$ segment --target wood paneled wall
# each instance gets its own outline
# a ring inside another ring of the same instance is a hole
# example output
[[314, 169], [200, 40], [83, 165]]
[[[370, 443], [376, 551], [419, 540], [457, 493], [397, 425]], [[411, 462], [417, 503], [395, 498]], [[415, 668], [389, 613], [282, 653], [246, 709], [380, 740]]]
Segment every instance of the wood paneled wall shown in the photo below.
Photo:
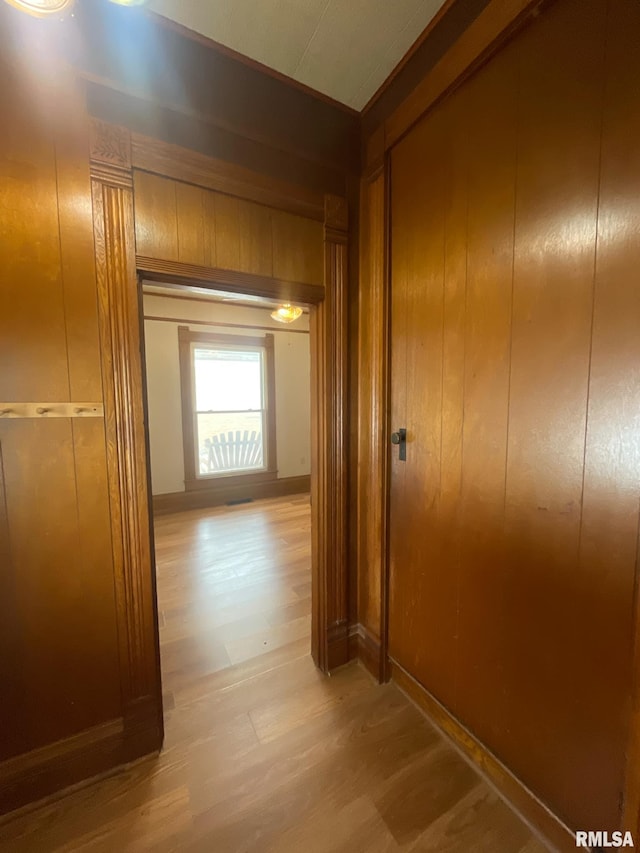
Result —
[[[348, 204], [345, 198], [262, 174], [195, 155], [189, 162], [190, 175], [203, 168], [202, 183], [174, 179], [185, 171], [158, 139], [149, 155], [156, 165], [134, 172], [145, 152], [133, 149], [130, 129], [87, 118], [86, 87], [78, 80], [61, 45], [58, 22], [38, 22], [0, 2], [0, 30], [10, 35], [3, 41], [1, 102], [7, 129], [0, 140], [0, 230], [5, 274], [0, 292], [0, 778], [0, 813], [161, 748], [162, 716], [152, 544], [148, 511], [140, 332], [136, 264], [146, 259], [150, 273], [219, 282], [232, 288], [293, 298], [313, 304], [318, 373], [323, 379], [314, 414], [321, 439], [314, 448], [316, 530], [313, 558], [318, 595], [313, 625], [317, 663], [325, 669], [345, 663], [348, 645], [346, 537], [347, 496], [347, 358]], [[171, 179], [154, 173], [159, 156], [173, 160]]]
[[103, 412], [102, 343], [99, 327], [87, 126], [83, 92], [67, 66], [58, 59], [49, 29], [35, 27], [22, 15], [6, 7], [0, 10], [0, 27], [12, 37], [4, 39], [0, 63], [2, 110], [6, 129], [0, 136], [0, 236], [3, 281], [0, 293], [0, 663], [0, 812], [138, 755], [125, 747], [113, 544], [111, 536], [107, 449]]
[[[0, 761], [117, 717], [120, 711], [116, 628], [109, 521], [104, 427], [101, 418], [12, 418], [9, 413], [0, 416], [2, 548], [5, 557], [0, 574], [1, 643]], [[8, 126], [0, 139], [0, 238], [2, 242], [3, 274], [0, 295], [0, 398], [3, 411], [16, 401], [102, 402], [102, 394], [87, 139], [81, 100], [68, 76], [45, 82], [12, 57], [2, 53], [2, 111]]]
[[[391, 580], [390, 653], [571, 829], [617, 829], [633, 769], [628, 752], [634, 697], [633, 647], [640, 478], [640, 340], [639, 235], [640, 209], [639, 104], [634, 87], [640, 73], [640, 5], [634, 0], [556, 0], [466, 83], [428, 114], [391, 153], [392, 390], [396, 417], [402, 410], [417, 443], [402, 472], [393, 464], [404, 484], [392, 492], [391, 537], [397, 536]], [[373, 629], [380, 617], [362, 604]]]
[[136, 246], [138, 255], [200, 266], [240, 272], [287, 281], [322, 286], [324, 277], [323, 244], [323, 223], [318, 221], [190, 184], [137, 170], [134, 182], [136, 221]]

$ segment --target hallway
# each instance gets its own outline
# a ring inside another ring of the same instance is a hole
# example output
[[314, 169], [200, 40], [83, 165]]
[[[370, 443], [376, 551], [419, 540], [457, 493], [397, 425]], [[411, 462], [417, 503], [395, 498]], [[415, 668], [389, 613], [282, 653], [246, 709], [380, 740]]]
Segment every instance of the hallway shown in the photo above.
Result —
[[0, 850], [5, 851], [199, 851], [206, 853], [239, 853], [243, 851], [350, 851], [444, 851], [464, 853], [543, 853], [545, 848], [393, 685], [379, 686], [355, 663], [326, 678], [317, 672], [309, 655], [310, 614], [309, 499], [301, 496], [156, 518], [156, 547], [166, 735], [163, 754], [0, 826]]

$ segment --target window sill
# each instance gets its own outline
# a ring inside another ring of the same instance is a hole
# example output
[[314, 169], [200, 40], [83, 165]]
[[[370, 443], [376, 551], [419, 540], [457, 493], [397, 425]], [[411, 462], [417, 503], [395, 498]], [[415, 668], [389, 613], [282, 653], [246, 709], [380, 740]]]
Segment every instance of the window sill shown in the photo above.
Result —
[[230, 486], [239, 485], [250, 485], [256, 483], [270, 482], [277, 479], [277, 470], [270, 470], [255, 472], [217, 476], [204, 477], [191, 480], [185, 480], [185, 491], [200, 491], [204, 490], [214, 492], [217, 488], [222, 489]]

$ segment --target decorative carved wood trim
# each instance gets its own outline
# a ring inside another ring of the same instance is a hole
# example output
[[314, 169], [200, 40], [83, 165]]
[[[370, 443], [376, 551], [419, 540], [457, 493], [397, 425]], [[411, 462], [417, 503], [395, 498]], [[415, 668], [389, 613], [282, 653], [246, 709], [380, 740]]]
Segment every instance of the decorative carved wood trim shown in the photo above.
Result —
[[313, 304], [323, 300], [325, 288], [321, 286], [266, 277], [253, 274], [145, 257], [138, 255], [136, 259], [137, 268], [146, 280], [196, 284], [213, 289], [218, 285], [229, 291], [290, 301], [300, 302]]
[[346, 200], [335, 196], [325, 196], [325, 301], [312, 310], [311, 321], [315, 344], [312, 354], [312, 375], [316, 390], [312, 416], [312, 509], [313, 521], [312, 556], [314, 567], [314, 607], [312, 617], [312, 649], [317, 665], [326, 671], [348, 662], [348, 586], [346, 546], [347, 526], [346, 390], [347, 384], [347, 310], [348, 208]]
[[348, 215], [348, 206], [346, 198], [330, 194], [325, 195], [324, 218], [326, 227], [347, 234], [349, 222]]
[[320, 221], [324, 221], [324, 202], [323, 195], [290, 183], [263, 175], [246, 168], [207, 156], [191, 150], [134, 133], [131, 138], [133, 167], [142, 170], [273, 207]]
[[90, 121], [89, 132], [90, 158], [93, 164], [106, 164], [127, 172], [131, 172], [132, 164], [131, 135], [127, 128], [114, 125], [92, 118]]
[[[108, 470], [120, 653], [121, 679], [124, 710], [124, 737], [133, 752], [139, 755], [160, 746], [162, 738], [162, 710], [155, 587], [151, 553], [140, 341], [140, 325], [135, 258], [135, 234], [130, 150], [127, 130], [92, 121], [91, 168], [94, 232], [104, 396]], [[105, 160], [111, 171], [105, 175]]]

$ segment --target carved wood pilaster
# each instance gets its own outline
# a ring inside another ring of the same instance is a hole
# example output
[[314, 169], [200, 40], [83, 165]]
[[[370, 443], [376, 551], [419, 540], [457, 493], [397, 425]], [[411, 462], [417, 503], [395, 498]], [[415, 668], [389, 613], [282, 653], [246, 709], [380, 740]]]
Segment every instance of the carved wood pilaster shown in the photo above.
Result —
[[348, 207], [346, 199], [328, 194], [325, 200], [325, 299], [314, 311], [313, 321], [317, 351], [313, 355], [319, 401], [314, 416], [315, 481], [312, 485], [314, 540], [314, 645], [314, 656], [321, 669], [329, 670], [348, 661], [348, 591], [346, 534], [347, 493], [346, 420], [348, 243]]
[[155, 585], [152, 560], [145, 436], [139, 313], [136, 271], [133, 191], [129, 133], [126, 129], [91, 120], [90, 153], [94, 228], [108, 463], [122, 687], [126, 739], [131, 741], [133, 753], [143, 754], [159, 746], [161, 741], [162, 721]]

